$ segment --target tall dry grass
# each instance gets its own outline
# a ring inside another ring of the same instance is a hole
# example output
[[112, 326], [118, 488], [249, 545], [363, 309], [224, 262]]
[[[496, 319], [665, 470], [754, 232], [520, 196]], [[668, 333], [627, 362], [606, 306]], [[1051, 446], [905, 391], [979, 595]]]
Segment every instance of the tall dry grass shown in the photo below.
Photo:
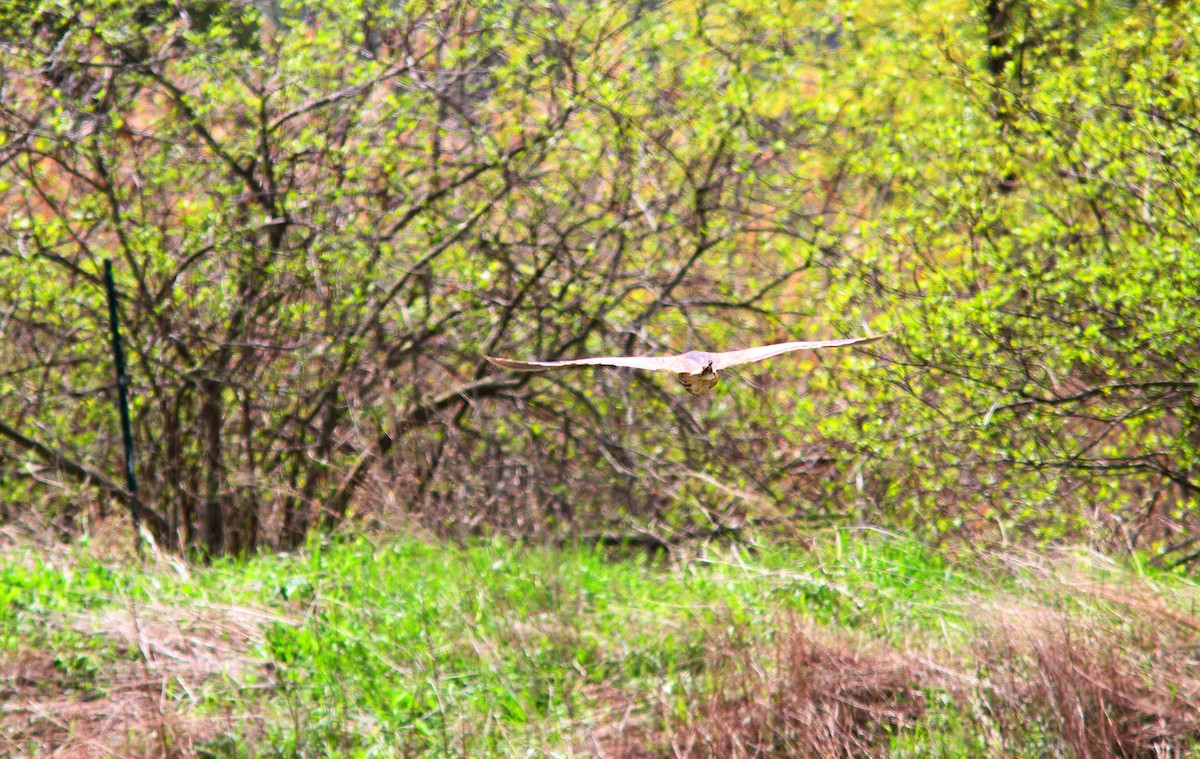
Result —
[[714, 638], [705, 666], [711, 680], [711, 689], [692, 695], [685, 705], [665, 694], [653, 706], [647, 721], [626, 730], [604, 755], [620, 759], [647, 759], [651, 757], [720, 757], [732, 759], [803, 757], [838, 759], [886, 755], [890, 736], [919, 720], [925, 711], [924, 672], [908, 658], [885, 645], [856, 643], [846, 637], [793, 621], [765, 651], [734, 632]]

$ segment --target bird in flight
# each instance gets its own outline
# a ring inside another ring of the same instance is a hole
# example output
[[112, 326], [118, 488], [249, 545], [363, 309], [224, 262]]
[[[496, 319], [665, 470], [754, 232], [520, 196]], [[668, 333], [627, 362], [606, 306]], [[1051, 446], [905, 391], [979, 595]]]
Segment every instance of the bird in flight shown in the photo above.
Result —
[[609, 366], [672, 372], [688, 392], [698, 397], [710, 394], [717, 384], [720, 371], [735, 366], [759, 361], [792, 351], [860, 345], [882, 339], [885, 335], [865, 337], [806, 342], [802, 341], [787, 342], [724, 352], [693, 351], [673, 356], [612, 356], [553, 361], [524, 361], [486, 356], [489, 362], [501, 368], [518, 371], [539, 371], [547, 369], [587, 366]]

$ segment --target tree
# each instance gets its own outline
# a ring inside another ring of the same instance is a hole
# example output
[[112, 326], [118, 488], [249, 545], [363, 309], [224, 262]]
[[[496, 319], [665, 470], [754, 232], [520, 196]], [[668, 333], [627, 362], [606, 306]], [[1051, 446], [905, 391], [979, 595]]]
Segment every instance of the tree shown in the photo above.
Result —
[[[1072, 3], [1040, 8], [1023, 37], [1038, 65], [1022, 89], [973, 72], [991, 69], [968, 33], [944, 38], [933, 106], [943, 110], [881, 139], [875, 166], [901, 166], [887, 178], [892, 193], [874, 221], [877, 232], [857, 255], [858, 294], [846, 298], [864, 309], [887, 303], [898, 329], [896, 362], [863, 390], [862, 399], [878, 418], [864, 427], [831, 422], [837, 436], [871, 451], [869, 489], [881, 500], [908, 502], [908, 522], [946, 533], [977, 534], [983, 524], [1050, 537], [1101, 531], [1121, 545], [1182, 548], [1195, 525], [1197, 473], [1197, 289], [1195, 117], [1194, 13], [1147, 6], [1122, 14], [1096, 15], [1069, 36], [1078, 43], [1067, 55], [1054, 45]], [[996, 131], [984, 103], [1007, 102], [1007, 128]], [[1019, 182], [1005, 188], [995, 181], [1006, 168]]]
[[[113, 256], [120, 276], [145, 499], [162, 536], [212, 555], [250, 551], [263, 542], [293, 548], [318, 524], [334, 527], [352, 512], [378, 515], [389, 500], [464, 530], [481, 520], [532, 531], [632, 519], [643, 525], [661, 518], [704, 476], [738, 484], [754, 457], [719, 466], [730, 443], [696, 437], [702, 423], [681, 400], [642, 378], [596, 376], [602, 391], [489, 372], [481, 356], [502, 350], [551, 358], [604, 348], [656, 350], [667, 345], [714, 345], [738, 328], [800, 338], [777, 298], [819, 255], [816, 219], [837, 191], [838, 180], [809, 178], [830, 128], [815, 111], [788, 125], [785, 78], [802, 60], [785, 45], [789, 17], [750, 19], [729, 3], [707, 3], [675, 13], [633, 5], [529, 7], [506, 3], [279, 5], [269, 16], [244, 3], [127, 4], [95, 0], [45, 12], [33, 35], [5, 44], [3, 203], [11, 223], [0, 235], [0, 274], [11, 310], [3, 455], [31, 479], [6, 486], [13, 495], [57, 498], [66, 524], [81, 495], [59, 477], [95, 485], [114, 460], [98, 262]], [[833, 53], [805, 47], [806, 58]]]

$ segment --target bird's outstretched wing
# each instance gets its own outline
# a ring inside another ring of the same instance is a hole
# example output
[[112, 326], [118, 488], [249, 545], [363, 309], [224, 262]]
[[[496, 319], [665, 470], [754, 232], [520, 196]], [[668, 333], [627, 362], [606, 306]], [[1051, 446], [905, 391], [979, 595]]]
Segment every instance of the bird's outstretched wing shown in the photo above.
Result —
[[798, 350], [838, 347], [870, 343], [880, 339], [885, 335], [867, 337], [805, 342], [786, 342], [740, 350], [714, 353], [695, 351], [683, 354], [661, 357], [639, 356], [612, 356], [553, 361], [522, 361], [487, 356], [487, 360], [498, 367], [519, 371], [539, 371], [547, 369], [587, 366], [609, 366], [671, 372], [679, 374], [698, 374], [711, 364], [711, 370], [717, 371], [737, 365], [763, 360], [780, 354]]
[[679, 373], [697, 373], [703, 370], [706, 362], [698, 361], [693, 355], [683, 354], [672, 356], [661, 357], [639, 356], [622, 356], [600, 357], [554, 361], [523, 361], [487, 356], [487, 360], [498, 367], [519, 371], [539, 371], [547, 369], [589, 366], [610, 366]]
[[718, 371], [737, 365], [755, 362], [793, 351], [801, 350], [840, 347], [867, 344], [881, 339], [887, 335], [876, 335], [866, 337], [828, 340], [824, 341], [800, 341], [779, 343], [740, 350], [712, 353], [708, 354], [711, 361], [713, 370]]

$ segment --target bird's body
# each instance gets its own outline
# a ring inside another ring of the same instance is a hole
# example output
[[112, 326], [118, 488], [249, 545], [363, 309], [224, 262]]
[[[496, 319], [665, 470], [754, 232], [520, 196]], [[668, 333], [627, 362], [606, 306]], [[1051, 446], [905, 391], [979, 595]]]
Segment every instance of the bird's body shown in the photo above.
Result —
[[690, 358], [694, 366], [701, 367], [699, 371], [693, 373], [681, 372], [676, 375], [677, 381], [691, 394], [695, 396], [704, 396], [712, 393], [719, 380], [719, 371], [715, 369], [709, 354], [697, 351], [693, 351], [683, 355]]
[[612, 356], [553, 361], [522, 361], [502, 358], [486, 357], [489, 362], [501, 368], [519, 371], [540, 371], [545, 369], [590, 366], [610, 366], [676, 373], [680, 383], [693, 395], [702, 396], [711, 393], [717, 383], [720, 371], [733, 366], [759, 361], [792, 351], [866, 344], [881, 339], [883, 335], [869, 337], [807, 342], [801, 341], [780, 343], [741, 350], [718, 352], [691, 351], [683, 354], [662, 357], [646, 356]]

